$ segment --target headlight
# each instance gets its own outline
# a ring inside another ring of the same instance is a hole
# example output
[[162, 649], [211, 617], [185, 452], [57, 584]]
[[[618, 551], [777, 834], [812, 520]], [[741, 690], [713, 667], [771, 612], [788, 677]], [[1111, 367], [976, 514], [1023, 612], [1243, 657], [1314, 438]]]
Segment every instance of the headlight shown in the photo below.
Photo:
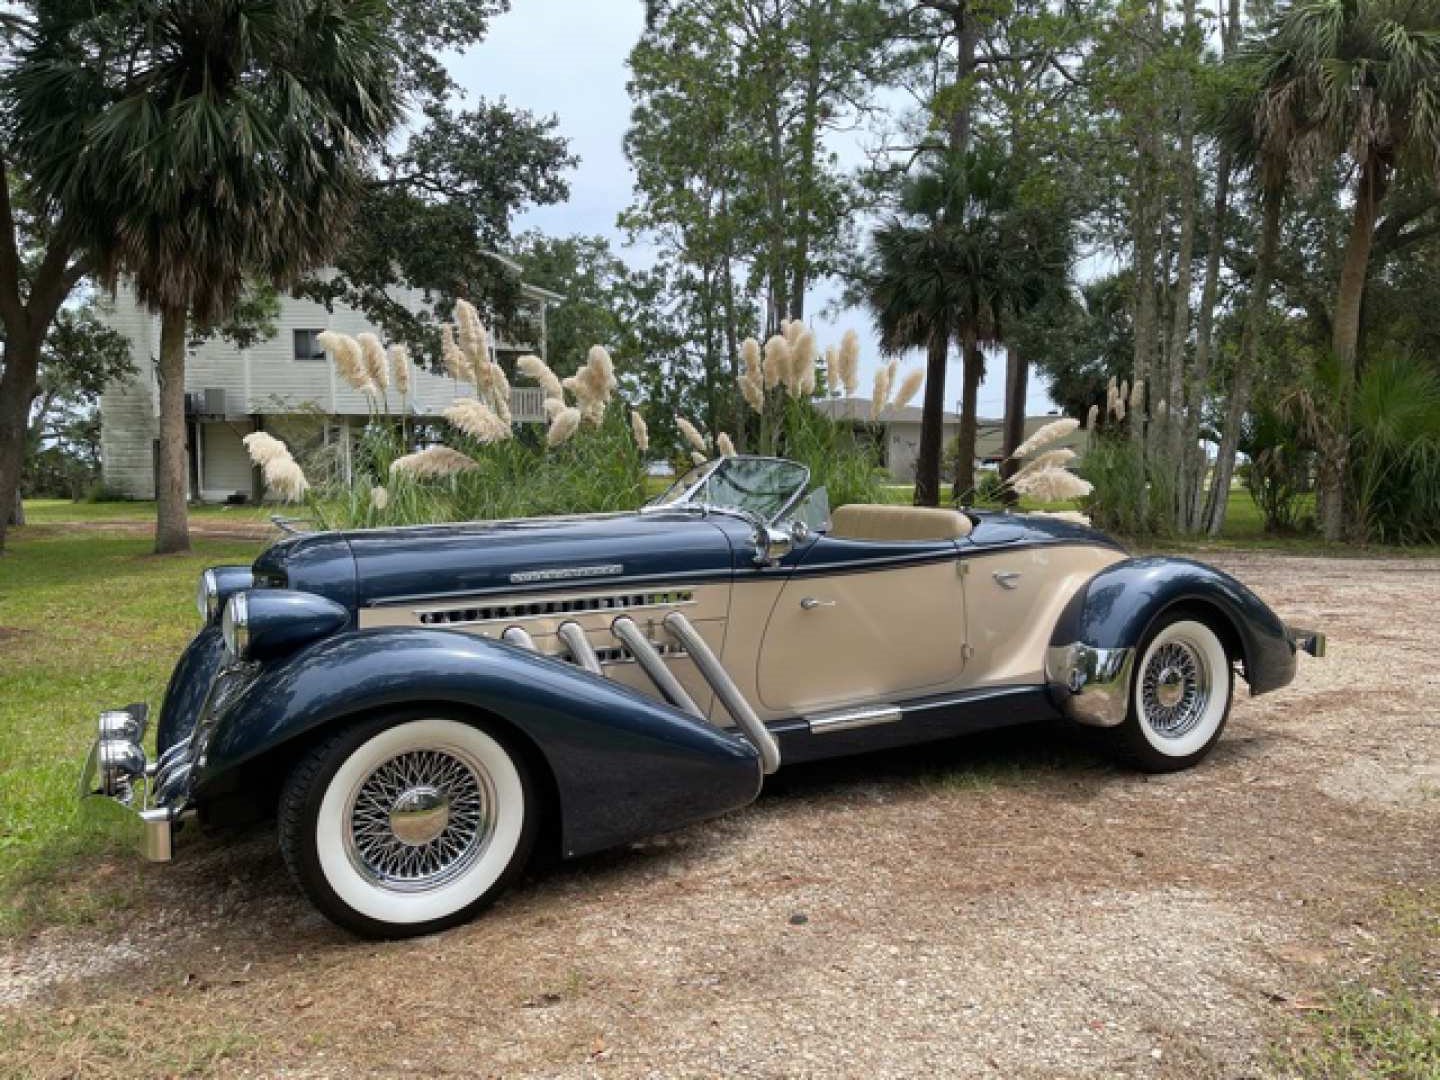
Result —
[[236, 660], [263, 662], [283, 656], [316, 640], [342, 630], [349, 622], [349, 611], [345, 606], [321, 596], [296, 590], [261, 588], [234, 594], [227, 602], [221, 621], [222, 638], [229, 652]]
[[213, 605], [218, 604], [218, 587], [213, 569], [206, 569], [199, 577], [195, 599], [197, 610], [202, 620], [208, 622], [213, 616]]
[[208, 624], [218, 616], [229, 598], [238, 592], [251, 588], [254, 584], [253, 572], [249, 566], [218, 566], [203, 571], [197, 584], [195, 603], [201, 618]]
[[221, 624], [223, 641], [230, 654], [239, 660], [246, 660], [250, 642], [249, 617], [247, 594], [240, 591], [230, 598], [225, 607]]

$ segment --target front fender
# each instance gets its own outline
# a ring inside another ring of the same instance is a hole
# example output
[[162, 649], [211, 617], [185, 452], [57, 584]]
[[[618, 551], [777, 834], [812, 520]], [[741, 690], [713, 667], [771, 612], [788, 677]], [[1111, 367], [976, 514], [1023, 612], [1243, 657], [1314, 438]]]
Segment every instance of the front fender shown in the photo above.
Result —
[[1073, 597], [1060, 616], [1051, 638], [1051, 649], [1080, 645], [1094, 651], [1114, 653], [1138, 648], [1153, 620], [1170, 607], [1187, 605], [1216, 613], [1232, 632], [1252, 695], [1282, 688], [1293, 679], [1296, 669], [1296, 642], [1281, 619], [1245, 585], [1216, 568], [1189, 559], [1151, 556], [1120, 561], [1099, 572]]
[[513, 726], [543, 756], [558, 789], [564, 855], [587, 853], [723, 813], [754, 800], [762, 780], [758, 754], [748, 742], [630, 689], [560, 661], [462, 632], [410, 627], [389, 627], [346, 633], [323, 640], [284, 660], [263, 666], [213, 721], [195, 788], [198, 802], [249, 763], [311, 732], [357, 714], [424, 702], [486, 712]]

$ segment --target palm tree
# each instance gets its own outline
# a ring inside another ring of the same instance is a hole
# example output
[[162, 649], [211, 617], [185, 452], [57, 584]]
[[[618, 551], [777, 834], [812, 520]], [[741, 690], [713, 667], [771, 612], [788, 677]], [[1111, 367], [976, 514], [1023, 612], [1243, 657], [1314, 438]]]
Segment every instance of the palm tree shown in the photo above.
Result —
[[[1351, 222], [1336, 294], [1331, 345], [1338, 367], [1337, 431], [1347, 432], [1357, 372], [1357, 351], [1363, 295], [1380, 206], [1397, 172], [1406, 170], [1440, 184], [1440, 0], [1301, 0], [1279, 13], [1260, 46], [1259, 103], [1254, 120], [1257, 137], [1270, 154], [1286, 158], [1293, 174], [1301, 179], [1344, 158], [1353, 168]], [[1343, 435], [1323, 454], [1321, 513], [1326, 539], [1339, 540], [1343, 527], [1348, 441]]]
[[156, 552], [187, 549], [184, 393], [185, 344], [190, 326], [213, 327], [231, 312], [250, 278], [285, 286], [332, 254], [364, 180], [367, 156], [380, 147], [398, 117], [389, 7], [381, 0], [336, 4], [315, 0], [136, 0], [114, 6], [61, 6], [54, 31], [19, 58], [13, 79], [19, 146], [41, 197], [61, 208], [106, 281], [128, 274], [141, 301], [159, 313], [160, 459], [157, 480]]
[[992, 149], [984, 148], [949, 158], [908, 181], [901, 193], [899, 213], [873, 233], [871, 259], [864, 276], [864, 294], [880, 335], [882, 350], [892, 355], [913, 348], [926, 348], [927, 370], [915, 494], [916, 505], [938, 504], [946, 368], [950, 342], [958, 338], [963, 364], [961, 417], [954, 492], [961, 499], [973, 489], [979, 384], [984, 374], [983, 347], [997, 342], [1004, 287], [1012, 276], [1008, 264], [1014, 253], [1006, 251], [998, 224], [1014, 197], [1001, 160]]

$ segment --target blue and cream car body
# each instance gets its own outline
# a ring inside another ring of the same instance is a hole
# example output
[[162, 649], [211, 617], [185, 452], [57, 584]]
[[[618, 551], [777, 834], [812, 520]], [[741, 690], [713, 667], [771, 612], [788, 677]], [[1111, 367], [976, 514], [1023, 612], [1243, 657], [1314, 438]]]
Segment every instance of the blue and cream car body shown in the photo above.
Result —
[[149, 716], [142, 705], [103, 714], [83, 790], [126, 803], [140, 815], [150, 858], [170, 859], [177, 822], [222, 825], [275, 815], [286, 860], [303, 888], [330, 917], [360, 932], [398, 936], [465, 919], [513, 879], [538, 843], [574, 857], [724, 813], [754, 800], [766, 774], [788, 764], [1057, 717], [1112, 730], [1118, 749], [1143, 769], [1168, 770], [1194, 764], [1215, 744], [1227, 718], [1237, 669], [1255, 693], [1283, 687], [1294, 677], [1298, 651], [1323, 652], [1323, 636], [1290, 628], [1234, 578], [1188, 559], [1132, 558], [1103, 534], [1056, 517], [854, 505], [831, 511], [800, 465], [744, 456], [705, 464], [639, 513], [288, 535], [247, 567], [215, 567], [202, 577], [198, 601], [205, 623], [180, 659], [156, 718], [154, 759], [140, 749]]

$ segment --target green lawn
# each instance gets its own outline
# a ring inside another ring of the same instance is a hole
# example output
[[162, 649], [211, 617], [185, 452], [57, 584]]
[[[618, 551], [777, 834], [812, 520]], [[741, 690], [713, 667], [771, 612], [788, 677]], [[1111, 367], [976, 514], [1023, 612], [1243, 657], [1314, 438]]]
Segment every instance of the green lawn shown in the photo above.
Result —
[[[152, 524], [155, 517], [155, 503], [150, 501], [86, 502], [41, 499], [25, 501], [27, 524], [46, 525], [86, 522], [131, 522]], [[275, 509], [271, 507], [206, 505], [191, 506], [190, 515], [192, 519], [203, 522], [216, 521], [265, 522]]]
[[[260, 548], [259, 541], [197, 541], [193, 554], [153, 557], [149, 537], [90, 531], [23, 528], [13, 531], [10, 552], [0, 559], [0, 822], [0, 929], [25, 927], [33, 920], [84, 919], [115, 899], [106, 889], [47, 889], [44, 884], [64, 862], [82, 854], [113, 850], [120, 838], [97, 833], [76, 814], [75, 793], [78, 771], [100, 709], [140, 701], [158, 703], [176, 658], [198, 623], [192, 600], [198, 571], [217, 562], [251, 562]], [[113, 519], [90, 504], [39, 504], [31, 521], [51, 524], [81, 515]], [[143, 504], [121, 504], [138, 513]]]

